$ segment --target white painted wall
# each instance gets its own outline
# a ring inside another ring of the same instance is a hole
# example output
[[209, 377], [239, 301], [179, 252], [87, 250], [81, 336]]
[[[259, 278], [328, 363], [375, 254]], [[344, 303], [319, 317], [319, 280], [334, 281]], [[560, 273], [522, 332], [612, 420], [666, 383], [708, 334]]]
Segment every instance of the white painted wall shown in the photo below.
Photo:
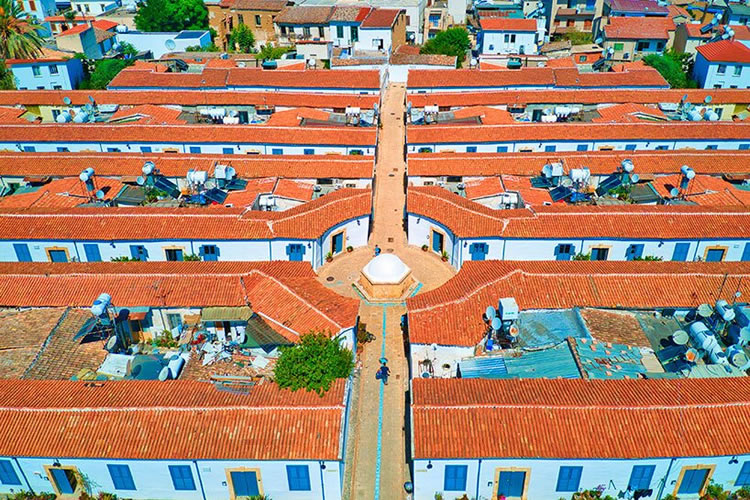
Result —
[[[711, 89], [714, 88], [737, 88], [741, 89], [750, 88], [750, 64], [734, 63], [717, 63], [707, 61], [705, 57], [699, 53], [696, 53], [693, 75], [701, 88]], [[735, 74], [735, 68], [739, 68], [740, 74]], [[718, 73], [721, 68], [722, 73]]]
[[432, 363], [433, 369], [433, 376], [437, 378], [451, 378], [456, 376], [458, 363], [460, 360], [472, 357], [474, 356], [474, 347], [419, 344], [410, 344], [410, 354], [411, 372], [413, 378], [420, 378], [424, 370], [424, 365], [420, 367], [421, 362], [428, 360]]
[[482, 38], [481, 49], [481, 54], [519, 54], [534, 55], [538, 53], [537, 46], [537, 32], [497, 31], [492, 31], [486, 30], [481, 33]]

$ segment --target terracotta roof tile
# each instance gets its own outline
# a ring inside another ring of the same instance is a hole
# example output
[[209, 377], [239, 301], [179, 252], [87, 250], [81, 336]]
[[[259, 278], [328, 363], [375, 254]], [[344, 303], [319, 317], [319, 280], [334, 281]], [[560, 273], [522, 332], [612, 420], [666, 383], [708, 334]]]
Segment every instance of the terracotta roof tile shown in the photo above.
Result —
[[232, 10], [256, 10], [278, 12], [284, 9], [287, 4], [287, 0], [234, 0], [230, 6]]
[[646, 336], [637, 319], [633, 314], [628, 312], [607, 310], [590, 308], [582, 308], [580, 313], [589, 331], [593, 337], [599, 341], [634, 346], [638, 346], [652, 348], [650, 341]]
[[652, 309], [668, 307], [695, 307], [702, 303], [712, 303], [721, 298], [730, 300], [738, 289], [744, 295], [750, 291], [750, 263], [636, 262], [621, 261], [601, 262], [572, 261], [516, 262], [491, 261], [479, 262], [470, 261], [465, 263], [459, 273], [438, 289], [423, 293], [407, 300], [410, 343], [468, 346], [475, 346], [484, 338], [485, 326], [481, 315], [488, 305], [496, 304], [500, 297], [514, 296], [521, 310], [536, 309], [562, 309], [576, 307], [592, 307], [608, 309]]
[[288, 179], [280, 179], [277, 183], [273, 191], [274, 195], [295, 200], [304, 201], [308, 201], [312, 200], [314, 187], [314, 183], [307, 181]]
[[360, 22], [365, 19], [372, 9], [370, 6], [363, 7], [352, 5], [337, 5], [335, 8], [330, 20], [333, 21], [337, 21]]
[[404, 10], [396, 9], [374, 8], [360, 25], [362, 29], [381, 28], [391, 28], [395, 22], [399, 14]]
[[32, 364], [50, 333], [60, 320], [65, 310], [64, 308], [46, 308], [42, 309], [27, 309], [23, 310], [9, 309], [0, 309], [0, 379], [11, 378], [21, 378], [25, 372]]
[[104, 19], [99, 19], [92, 22], [92, 26], [101, 30], [108, 31], [115, 29], [119, 24], [110, 20]]
[[486, 125], [509, 124], [515, 124], [516, 122], [510, 113], [506, 110], [494, 108], [486, 106], [474, 106], [472, 107], [465, 107], [452, 112], [455, 119], [462, 119], [472, 117], [477, 117], [481, 119], [481, 123]]
[[517, 192], [521, 195], [522, 199], [526, 206], [538, 206], [551, 203], [552, 201], [548, 190], [536, 188], [532, 187], [530, 177], [522, 177], [507, 175], [501, 175], [503, 185], [507, 191]]
[[[259, 195], [272, 192], [277, 181], [275, 177], [258, 179], [250, 179], [245, 189], [238, 191], [232, 191], [228, 192], [224, 205], [231, 205], [237, 207], [251, 207]], [[213, 206], [218, 207], [221, 205], [214, 205]]]
[[[656, 0], [606, 0], [606, 2], [612, 10], [619, 12], [640, 13], [647, 13], [651, 15], [666, 14], [669, 12], [668, 8], [659, 4]], [[644, 17], [639, 18], [644, 20]]]
[[733, 62], [746, 64], [750, 64], [750, 49], [741, 42], [733, 40], [723, 40], [709, 44], [701, 45], [696, 48], [697, 52], [710, 62]]
[[[414, 445], [413, 458], [473, 458], [622, 459], [668, 457], [703, 457], [742, 455], [750, 452], [750, 439], [746, 434], [738, 437], [721, 431], [716, 425], [717, 413], [732, 427], [745, 428], [750, 424], [750, 384], [740, 377], [729, 379], [629, 380], [547, 380], [413, 379], [414, 402], [412, 408]], [[481, 440], [476, 438], [478, 432], [484, 429]]]
[[678, 150], [676, 151], [607, 151], [585, 152], [525, 153], [413, 153], [408, 156], [408, 170], [410, 176], [443, 176], [447, 175], [468, 176], [491, 176], [498, 175], [535, 176], [539, 175], [544, 165], [553, 161], [562, 161], [565, 169], [588, 167], [593, 175], [605, 175], [615, 172], [625, 158], [632, 160], [638, 174], [669, 174], [678, 172], [682, 165], [688, 165], [699, 174], [719, 175], [724, 174], [750, 174], [750, 152], [740, 151], [727, 152], [708, 150], [692, 151]]
[[630, 123], [642, 122], [645, 120], [668, 120], [662, 111], [655, 106], [647, 106], [640, 104], [627, 103], [625, 104], [618, 104], [610, 106], [597, 108], [600, 117], [592, 119], [592, 122], [599, 123], [605, 122]]
[[88, 24], [79, 24], [68, 29], [56, 35], [58, 37], [76, 35], [81, 34], [92, 27]]
[[281, 11], [279, 15], [274, 18], [274, 23], [279, 24], [327, 24], [333, 14], [334, 6], [290, 6]]
[[[91, 201], [95, 193], [89, 193], [82, 182], [76, 176], [65, 179], [54, 180], [34, 191], [0, 197], [0, 209], [11, 209], [40, 208], [61, 208], [74, 207]], [[103, 191], [105, 196], [102, 200], [112, 200], [125, 185], [118, 180], [104, 178], [97, 178], [95, 183], [97, 190]]]
[[[720, 178], [703, 175], [696, 175], [690, 183], [686, 200], [704, 206], [750, 205], [750, 191], [736, 189], [732, 184]], [[671, 190], [680, 186], [681, 174], [675, 174], [656, 178], [651, 183], [659, 195], [666, 199], [671, 199]]]
[[675, 30], [674, 22], [670, 18], [654, 17], [609, 17], [609, 23], [603, 27], [604, 32], [607, 40], [615, 40], [630, 39], [637, 40], [654, 39], [665, 40], [669, 38], [669, 32]]
[[537, 32], [537, 23], [535, 19], [523, 19], [486, 17], [484, 18], [480, 18], [481, 29], [485, 31], [504, 31], [527, 32]]
[[186, 120], [177, 118], [182, 114], [181, 110], [163, 106], [150, 105], [148, 104], [131, 107], [121, 107], [110, 117], [109, 122], [115, 122], [125, 120], [134, 120], [128, 123], [138, 122], [137, 123], [153, 125], [164, 124], [187, 124]]
[[[172, 459], [339, 460], [344, 452], [340, 448], [344, 393], [344, 381], [338, 381], [324, 397], [303, 391], [291, 392], [270, 384], [255, 385], [247, 394], [236, 391], [219, 391], [212, 384], [188, 381], [135, 381], [94, 383], [43, 381], [0, 381], [0, 418], [4, 422], [0, 434], [0, 456], [53, 456], [99, 458]], [[118, 439], [112, 440], [111, 431], [113, 427], [118, 429]]]
[[484, 179], [467, 181], [465, 184], [465, 194], [467, 199], [474, 200], [494, 196], [504, 192], [505, 190], [501, 182], [499, 177], [488, 177]]

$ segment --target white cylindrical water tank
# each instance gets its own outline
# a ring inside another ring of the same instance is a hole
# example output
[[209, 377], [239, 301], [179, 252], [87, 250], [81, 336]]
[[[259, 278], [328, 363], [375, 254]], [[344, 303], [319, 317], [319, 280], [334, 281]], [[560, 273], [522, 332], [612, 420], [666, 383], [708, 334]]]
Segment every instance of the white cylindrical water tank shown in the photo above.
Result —
[[726, 300], [718, 300], [715, 305], [715, 310], [718, 316], [722, 318], [725, 321], [732, 321], [735, 317], [735, 313], [733, 309], [729, 305]]
[[703, 322], [698, 321], [691, 324], [689, 328], [689, 333], [694, 345], [708, 352], [710, 352], [713, 345], [719, 345], [713, 334]]
[[90, 310], [93, 315], [98, 317], [103, 315], [106, 311], [107, 307], [111, 304], [111, 296], [106, 293], [102, 293], [94, 302]]
[[185, 360], [179, 355], [174, 355], [169, 361], [167, 366], [169, 370], [169, 374], [171, 379], [176, 379], [178, 378], [182, 368], [185, 364]]
[[686, 165], [681, 166], [681, 171], [682, 175], [691, 180], [695, 177], [695, 171], [690, 167]]

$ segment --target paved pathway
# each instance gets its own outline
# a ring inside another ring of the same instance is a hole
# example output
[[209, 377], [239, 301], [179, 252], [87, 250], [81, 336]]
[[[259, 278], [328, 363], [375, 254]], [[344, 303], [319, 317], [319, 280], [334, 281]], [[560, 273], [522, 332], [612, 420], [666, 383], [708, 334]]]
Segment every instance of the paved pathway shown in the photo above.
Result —
[[[400, 324], [401, 316], [406, 313], [405, 303], [373, 304], [363, 300], [360, 309], [360, 321], [366, 325], [367, 331], [375, 335], [375, 340], [367, 344], [359, 357], [358, 393], [357, 404], [352, 413], [353, 422], [351, 439], [355, 440], [354, 451], [348, 459], [347, 483], [345, 487], [345, 499], [358, 500], [397, 500], [407, 497], [402, 486], [410, 478], [406, 454], [406, 419], [408, 380], [408, 366]], [[421, 283], [420, 292], [436, 288], [453, 276], [453, 269], [433, 254], [407, 245], [403, 224], [405, 201], [405, 171], [404, 148], [405, 130], [403, 120], [405, 105], [405, 87], [400, 83], [388, 87], [383, 100], [379, 142], [375, 173], [376, 178], [372, 230], [369, 246], [337, 257], [319, 270], [319, 279], [325, 284], [343, 295], [359, 297], [351, 285], [358, 279], [362, 268], [372, 257], [375, 244], [379, 245], [383, 252], [395, 253], [411, 268], [415, 278]], [[383, 354], [388, 360], [391, 376], [387, 387], [374, 378]]]

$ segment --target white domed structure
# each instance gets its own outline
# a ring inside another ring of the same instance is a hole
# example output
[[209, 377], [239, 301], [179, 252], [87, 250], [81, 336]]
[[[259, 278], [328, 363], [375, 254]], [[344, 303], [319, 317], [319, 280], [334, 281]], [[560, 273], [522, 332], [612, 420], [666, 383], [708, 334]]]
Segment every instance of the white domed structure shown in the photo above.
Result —
[[370, 261], [362, 270], [362, 275], [359, 281], [360, 288], [368, 297], [376, 299], [393, 298], [401, 298], [410, 288], [416, 282], [411, 275], [411, 270], [398, 256], [391, 254], [381, 254]]

